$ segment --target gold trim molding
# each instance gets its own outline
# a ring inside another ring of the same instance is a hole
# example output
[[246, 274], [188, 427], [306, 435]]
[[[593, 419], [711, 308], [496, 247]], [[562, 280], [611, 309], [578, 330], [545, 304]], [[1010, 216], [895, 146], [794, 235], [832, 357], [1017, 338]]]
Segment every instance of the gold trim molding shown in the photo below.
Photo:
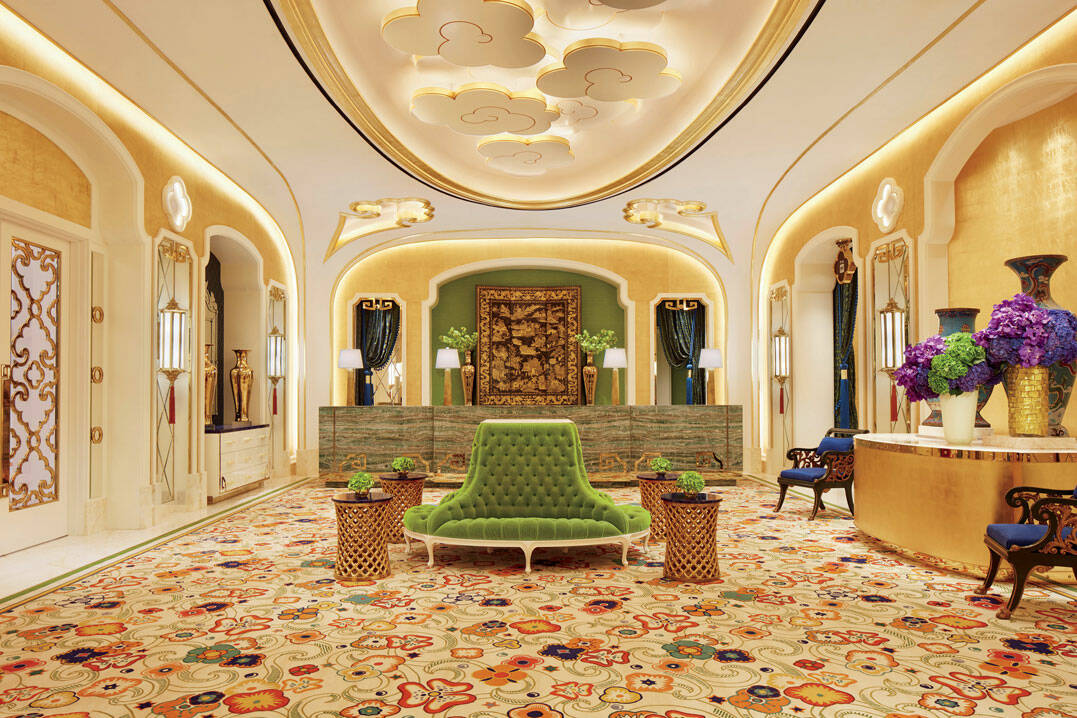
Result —
[[719, 223], [716, 211], [706, 211], [706, 204], [701, 201], [686, 201], [668, 198], [664, 199], [641, 198], [628, 201], [623, 210], [623, 218], [630, 223], [642, 225], [649, 229], [659, 229], [676, 233], [696, 239], [716, 248], [732, 262], [733, 258]]
[[434, 217], [435, 208], [427, 199], [410, 197], [402, 198], [384, 198], [376, 200], [363, 200], [352, 203], [347, 211], [340, 213], [338, 224], [329, 244], [325, 259], [350, 242], [379, 232], [411, 227], [415, 224], [430, 222]]
[[420, 180], [460, 198], [513, 209], [556, 209], [593, 202], [630, 189], [667, 167], [695, 146], [721, 122], [756, 86], [780, 55], [815, 5], [815, 0], [778, 0], [746, 53], [730, 77], [704, 109], [662, 149], [622, 176], [583, 192], [550, 199], [522, 200], [478, 190], [462, 183], [435, 169], [402, 142], [380, 119], [355, 86], [332, 47], [316, 13], [313, 0], [275, 0], [274, 5], [305, 60], [326, 91], [371, 142], [381, 149], [399, 166]]

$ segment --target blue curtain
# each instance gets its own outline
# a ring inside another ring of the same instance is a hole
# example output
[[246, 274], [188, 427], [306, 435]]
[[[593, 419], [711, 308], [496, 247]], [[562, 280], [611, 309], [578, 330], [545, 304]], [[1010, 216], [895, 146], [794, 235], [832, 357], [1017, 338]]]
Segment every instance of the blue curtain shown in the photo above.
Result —
[[855, 428], [859, 425], [855, 398], [856, 384], [854, 344], [858, 289], [858, 271], [850, 282], [846, 284], [837, 283], [832, 293], [834, 334], [833, 340], [834, 384], [834, 426], [838, 428]]
[[400, 308], [395, 302], [391, 302], [391, 307], [386, 309], [370, 309], [362, 308], [363, 301], [356, 307], [355, 324], [355, 334], [357, 346], [362, 352], [364, 367], [360, 372], [361, 381], [356, 382], [355, 401], [356, 405], [374, 405], [372, 378], [373, 370], [379, 370], [386, 366], [391, 359], [398, 337], [400, 322]]
[[660, 340], [666, 358], [671, 367], [687, 367], [690, 358], [693, 369], [691, 373], [692, 387], [691, 404], [702, 404], [706, 403], [706, 371], [698, 367], [700, 350], [705, 346], [705, 307], [701, 304], [696, 309], [688, 310], [667, 308], [664, 301], [657, 304], [656, 321]]

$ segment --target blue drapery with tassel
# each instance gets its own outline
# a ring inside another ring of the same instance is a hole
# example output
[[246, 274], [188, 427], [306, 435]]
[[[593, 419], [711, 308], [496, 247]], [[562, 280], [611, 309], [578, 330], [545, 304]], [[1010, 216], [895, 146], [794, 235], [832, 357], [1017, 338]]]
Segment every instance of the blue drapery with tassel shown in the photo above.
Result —
[[355, 335], [358, 347], [362, 353], [364, 368], [360, 370], [361, 382], [356, 383], [355, 401], [356, 405], [374, 405], [374, 396], [372, 380], [373, 371], [384, 368], [390, 360], [397, 342], [400, 325], [400, 309], [396, 302], [390, 302], [390, 307], [386, 309], [364, 309], [361, 302], [356, 306], [355, 319]]
[[858, 272], [854, 272], [851, 282], [845, 284], [837, 283], [832, 293], [834, 334], [833, 339], [834, 385], [834, 426], [838, 428], [855, 428], [859, 424], [855, 399], [856, 385], [854, 339], [858, 289]]

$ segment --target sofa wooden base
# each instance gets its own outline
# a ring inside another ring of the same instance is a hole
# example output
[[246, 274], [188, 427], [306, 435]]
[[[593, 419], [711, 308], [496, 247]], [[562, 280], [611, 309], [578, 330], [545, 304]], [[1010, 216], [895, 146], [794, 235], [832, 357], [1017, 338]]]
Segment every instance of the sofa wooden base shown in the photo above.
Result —
[[421, 534], [404, 529], [403, 533], [407, 551], [410, 551], [411, 540], [424, 544], [428, 552], [428, 567], [434, 567], [434, 545], [444, 545], [467, 546], [494, 548], [518, 548], [524, 551], [525, 559], [525, 573], [531, 574], [531, 553], [537, 548], [566, 548], [580, 546], [618, 544], [622, 545], [622, 565], [627, 566], [627, 555], [630, 544], [634, 541], [646, 538], [644, 550], [648, 547], [650, 529], [630, 534], [585, 539], [561, 540], [507, 541], [461, 539]]

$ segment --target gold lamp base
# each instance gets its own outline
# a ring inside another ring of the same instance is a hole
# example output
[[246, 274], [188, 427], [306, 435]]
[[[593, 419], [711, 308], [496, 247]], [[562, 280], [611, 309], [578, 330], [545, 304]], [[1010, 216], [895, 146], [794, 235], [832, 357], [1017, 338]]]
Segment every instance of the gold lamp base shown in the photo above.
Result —
[[444, 369], [443, 392], [443, 405], [448, 406], [452, 405], [452, 390], [451, 369]]

